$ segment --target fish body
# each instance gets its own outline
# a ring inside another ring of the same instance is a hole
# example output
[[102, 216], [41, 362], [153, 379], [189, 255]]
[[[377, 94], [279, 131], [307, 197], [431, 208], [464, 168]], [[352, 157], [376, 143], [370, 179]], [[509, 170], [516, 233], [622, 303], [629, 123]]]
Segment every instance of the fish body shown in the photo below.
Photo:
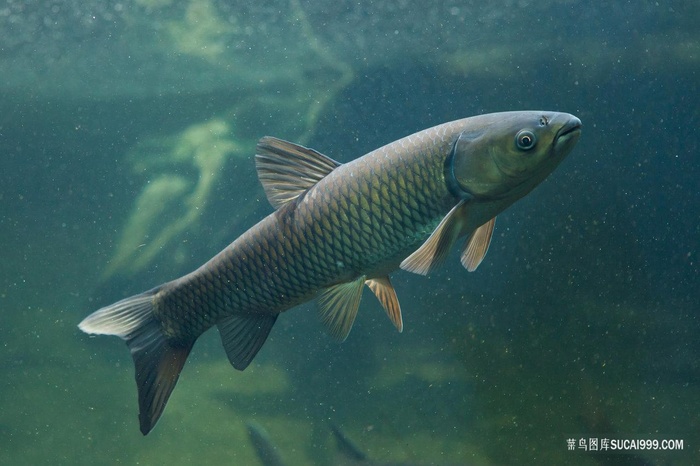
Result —
[[[444, 160], [455, 129], [447, 126], [432, 132], [422, 141], [403, 141], [412, 145], [412, 151], [402, 151], [403, 144], [391, 144], [349, 163], [337, 166], [307, 190], [294, 199], [279, 204], [277, 210], [244, 233], [226, 248], [194, 272], [164, 286], [158, 293], [163, 297], [153, 312], [174, 326], [170, 332], [173, 337], [195, 337], [227, 315], [243, 313], [274, 316], [313, 297], [319, 292], [335, 285], [352, 282], [359, 277], [378, 278], [397, 268], [402, 259], [421, 244], [456, 202], [443, 181]], [[266, 161], [260, 159], [272, 153], [287, 157], [298, 148], [282, 141], [264, 138], [258, 146], [258, 167]], [[188, 303], [197, 298], [197, 308], [208, 312], [193, 312]]]
[[141, 432], [148, 433], [160, 416], [195, 340], [206, 330], [217, 325], [229, 360], [236, 369], [244, 370], [262, 346], [280, 313], [318, 296], [321, 318], [334, 338], [345, 340], [354, 322], [364, 284], [372, 290], [399, 331], [403, 328], [400, 306], [388, 274], [398, 268], [425, 275], [442, 262], [454, 243], [466, 236], [460, 260], [470, 272], [478, 266], [488, 249], [496, 215], [537, 186], [566, 156], [579, 138], [581, 122], [572, 115], [553, 112], [508, 112], [476, 116], [439, 125], [388, 144], [344, 165], [310, 149], [271, 137], [263, 137], [257, 145], [256, 166], [267, 197], [276, 210], [195, 271], [180, 278], [98, 310], [78, 325], [87, 333], [117, 335], [128, 342], [135, 364], [139, 397]]

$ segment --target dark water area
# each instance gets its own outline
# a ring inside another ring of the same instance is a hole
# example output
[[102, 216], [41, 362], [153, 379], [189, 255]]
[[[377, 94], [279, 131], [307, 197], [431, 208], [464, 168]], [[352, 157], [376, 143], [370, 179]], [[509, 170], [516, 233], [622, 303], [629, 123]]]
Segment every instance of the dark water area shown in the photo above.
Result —
[[[692, 2], [620, 2], [604, 8], [583, 2], [336, 2], [326, 5], [300, 1], [258, 3], [194, 0], [177, 4], [144, 0], [131, 3], [11, 2], [0, 8], [0, 205], [0, 329], [3, 381], [0, 385], [0, 464], [261, 464], [245, 427], [251, 421], [265, 428], [285, 464], [646, 464], [661, 465], [693, 464], [700, 456], [700, 317], [698, 246], [700, 242], [700, 37], [697, 31], [700, 8]], [[282, 315], [254, 362], [243, 373], [231, 368], [215, 330], [198, 340], [160, 422], [146, 438], [139, 433], [136, 390], [129, 351], [119, 338], [85, 336], [76, 326], [91, 311], [192, 271], [272, 211], [255, 173], [255, 142], [265, 134], [299, 142], [344, 163], [415, 131], [451, 120], [484, 113], [543, 108], [572, 113], [583, 121], [582, 138], [567, 159], [535, 190], [499, 216], [489, 252], [476, 273], [463, 270], [455, 250], [441, 269], [425, 278], [399, 270], [391, 276], [403, 310], [404, 332], [398, 334], [371, 293], [365, 293], [350, 337], [340, 345], [326, 335], [312, 301]], [[334, 442], [331, 425], [337, 425], [371, 460], [349, 463]], [[658, 448], [601, 451], [604, 439], [658, 440]], [[666, 440], [682, 441], [682, 448], [660, 448]]]

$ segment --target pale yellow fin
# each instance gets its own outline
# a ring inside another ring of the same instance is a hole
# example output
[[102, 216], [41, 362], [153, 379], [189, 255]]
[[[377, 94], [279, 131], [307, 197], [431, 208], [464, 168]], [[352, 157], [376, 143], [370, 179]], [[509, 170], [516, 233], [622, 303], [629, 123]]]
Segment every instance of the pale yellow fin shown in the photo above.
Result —
[[467, 202], [463, 200], [450, 210], [431, 235], [421, 247], [401, 262], [400, 267], [407, 271], [423, 275], [426, 275], [444, 261], [451, 248], [458, 238], [466, 221], [467, 213]]
[[287, 141], [267, 136], [260, 139], [257, 145], [255, 160], [259, 180], [262, 184], [269, 201], [276, 209], [301, 195], [341, 164], [314, 150]]
[[389, 318], [399, 332], [402, 332], [403, 326], [401, 311], [397, 296], [394, 288], [388, 276], [386, 276], [368, 280], [365, 282], [375, 295], [384, 308]]
[[332, 337], [340, 341], [344, 341], [349, 333], [356, 317], [366, 277], [362, 276], [351, 282], [343, 283], [333, 286], [325, 290], [320, 296], [318, 301], [320, 308], [320, 316], [323, 323], [327, 328]]
[[462, 250], [461, 257], [461, 264], [470, 272], [475, 271], [482, 261], [488, 250], [493, 234], [495, 223], [495, 217], [476, 229], [465, 243]]

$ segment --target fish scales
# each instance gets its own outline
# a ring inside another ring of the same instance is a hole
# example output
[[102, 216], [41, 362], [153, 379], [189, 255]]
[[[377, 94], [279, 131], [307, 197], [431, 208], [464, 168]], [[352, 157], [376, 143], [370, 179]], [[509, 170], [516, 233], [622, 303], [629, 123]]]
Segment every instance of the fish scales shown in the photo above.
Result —
[[522, 197], [546, 178], [571, 150], [580, 136], [581, 121], [572, 115], [554, 112], [527, 111], [487, 114], [446, 123], [408, 136], [343, 165], [313, 150], [271, 137], [260, 139], [256, 160], [259, 178], [275, 211], [260, 221], [201, 267], [185, 276], [100, 309], [78, 324], [86, 333], [116, 335], [125, 340], [132, 354], [139, 397], [140, 432], [148, 434], [160, 417], [196, 339], [209, 328], [217, 325], [228, 359], [236, 369], [244, 370], [262, 347], [279, 314], [318, 295], [321, 319], [335, 339], [346, 339], [356, 316], [363, 288], [366, 284], [378, 299], [397, 330], [403, 331], [401, 310], [388, 274], [398, 267], [424, 276], [436, 268], [459, 239], [466, 238], [460, 256], [463, 266], [473, 272], [485, 257], [493, 234], [496, 215]]
[[[311, 298], [324, 288], [356, 277], [364, 271], [369, 277], [375, 269], [395, 268], [400, 260], [397, 255], [420, 243], [455, 202], [444, 181], [444, 153], [449, 150], [454, 129], [438, 128], [421, 137], [388, 145], [336, 169], [300, 198], [268, 216], [195, 272], [167, 285], [157, 294], [155, 314], [168, 330], [168, 336], [176, 340], [194, 338], [213, 325], [223, 316], [233, 313], [279, 313]], [[378, 203], [384, 186], [387, 194]]]

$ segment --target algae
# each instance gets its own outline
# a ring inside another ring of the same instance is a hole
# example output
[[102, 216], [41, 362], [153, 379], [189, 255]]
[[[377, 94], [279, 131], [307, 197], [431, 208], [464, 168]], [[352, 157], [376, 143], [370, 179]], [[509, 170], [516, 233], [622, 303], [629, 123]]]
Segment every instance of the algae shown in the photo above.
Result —
[[[296, 0], [290, 1], [285, 30], [290, 42], [306, 45], [296, 50], [277, 51], [260, 63], [251, 64], [251, 57], [241, 48], [241, 41], [249, 40], [254, 31], [241, 25], [241, 19], [234, 15], [225, 19], [209, 0], [193, 0], [188, 2], [182, 15], [168, 22], [165, 33], [172, 52], [205, 60], [212, 66], [234, 70], [241, 80], [243, 89], [233, 105], [221, 115], [209, 121], [192, 125], [175, 135], [144, 135], [145, 142], [136, 146], [126, 158], [136, 172], [147, 180], [122, 231], [110, 263], [101, 277], [105, 280], [117, 274], [132, 275], [147, 268], [160, 253], [173, 250], [183, 232], [196, 228], [204, 213], [215, 185], [220, 179], [220, 174], [231, 158], [247, 158], [253, 163], [255, 142], [263, 135], [261, 128], [303, 144], [310, 139], [324, 110], [353, 79], [354, 74], [350, 66], [337, 57], [315, 34], [301, 4]], [[260, 68], [268, 60], [274, 61], [278, 53], [291, 54], [290, 66], [273, 75]], [[254, 208], [255, 200], [250, 199], [238, 208], [247, 212]], [[156, 2], [148, 5], [155, 9], [169, 7], [166, 2]], [[256, 88], [247, 88], [243, 83], [252, 80], [258, 81]], [[240, 128], [241, 122], [246, 122], [246, 128]]]
[[225, 53], [227, 48], [225, 39], [231, 34], [236, 34], [240, 32], [240, 27], [236, 18], [232, 17], [230, 21], [226, 22], [221, 19], [211, 1], [207, 0], [197, 0], [188, 3], [184, 17], [176, 21], [171, 21], [167, 28], [170, 40], [177, 51], [187, 54], [203, 58], [213, 63], [217, 62]]
[[[149, 180], [139, 194], [108, 267], [103, 274], [104, 280], [118, 273], [132, 274], [147, 267], [161, 251], [176, 241], [180, 234], [197, 223], [228, 158], [235, 155], [245, 156], [244, 146], [233, 139], [229, 125], [221, 120], [215, 119], [208, 122], [191, 126], [181, 134], [137, 147], [131, 155], [135, 172], [147, 172]], [[173, 169], [180, 165], [193, 170], [193, 175], [189, 178], [172, 171], [162, 173], [160, 169]], [[163, 150], [150, 152], [159, 146]]]

